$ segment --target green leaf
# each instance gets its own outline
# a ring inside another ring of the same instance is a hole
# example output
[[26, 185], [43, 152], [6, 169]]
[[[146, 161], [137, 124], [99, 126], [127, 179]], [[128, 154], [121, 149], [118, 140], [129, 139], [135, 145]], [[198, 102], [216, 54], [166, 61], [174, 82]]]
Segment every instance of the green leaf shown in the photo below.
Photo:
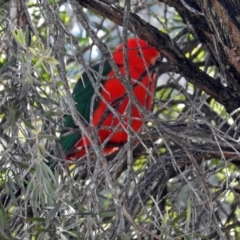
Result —
[[6, 183], [8, 191], [11, 197], [11, 199], [14, 205], [17, 205], [17, 200], [14, 193], [15, 189], [15, 187], [14, 183], [13, 183], [11, 178], [8, 178], [7, 185]]
[[188, 239], [191, 240], [191, 239], [187, 236], [186, 235], [180, 228], [174, 227], [173, 228], [176, 232], [178, 235], [183, 236], [184, 236], [184, 238], [188, 240]]
[[63, 203], [64, 202], [69, 206], [76, 210], [74, 204], [68, 200], [67, 199], [63, 199]]
[[191, 220], [192, 209], [191, 206], [191, 202], [190, 198], [188, 198], [187, 205], [187, 213], [186, 226], [187, 230], [189, 228]]
[[100, 211], [99, 216], [103, 218], [106, 217], [111, 217], [116, 216], [116, 212], [114, 211], [103, 211], [105, 212], [101, 212]]
[[[29, 165], [22, 162], [16, 162], [16, 164], [17, 164], [24, 169], [27, 169], [28, 170], [30, 166]], [[37, 169], [35, 167], [31, 167], [30, 170], [31, 174], [32, 173]]]
[[30, 217], [26, 219], [27, 221], [34, 222], [43, 222], [47, 219], [43, 218], [38, 218], [34, 217], [36, 218], [32, 217]]
[[23, 82], [22, 85], [21, 91], [19, 96], [19, 100], [20, 100], [27, 95], [28, 89], [28, 83], [27, 82]]
[[56, 183], [56, 180], [54, 175], [52, 171], [48, 165], [44, 162], [43, 161], [41, 162], [43, 170], [48, 174], [53, 182]]
[[61, 207], [62, 205], [62, 203], [57, 204], [52, 210], [51, 210], [46, 218], [45, 224], [47, 225], [45, 226], [48, 226], [50, 221], [51, 221], [52, 217], [53, 219], [54, 217]]
[[37, 55], [37, 52], [34, 48], [30, 47], [28, 48], [31, 53], [35, 56]]
[[58, 62], [55, 58], [51, 57], [48, 57], [47, 61], [49, 65], [54, 66], [55, 66], [59, 63]]
[[40, 134], [39, 136], [42, 138], [45, 138], [50, 140], [54, 140], [58, 139], [58, 137], [53, 135]]
[[178, 215], [178, 216], [173, 219], [172, 224], [178, 224], [178, 221], [181, 220], [181, 219], [186, 217], [187, 213], [185, 212], [182, 213]]
[[7, 219], [7, 215], [5, 211], [3, 210], [5, 209], [0, 209], [0, 228], [1, 232], [5, 232], [4, 231], [6, 227]]
[[29, 120], [23, 119], [22, 120], [25, 126], [33, 130], [35, 130], [35, 127], [30, 123], [32, 122], [27, 121]]
[[41, 66], [43, 62], [42, 59], [39, 59], [35, 64], [34, 66], [35, 68], [39, 66], [40, 64]]
[[50, 110], [50, 111], [45, 112], [44, 115], [47, 116], [60, 116], [61, 114], [61, 112], [59, 111]]
[[15, 116], [16, 114], [14, 109], [10, 106], [8, 107], [9, 115], [9, 119], [10, 125], [13, 129], [13, 127], [15, 124]]
[[20, 45], [25, 49], [26, 49], [27, 43], [26, 45], [26, 40], [25, 35], [22, 29], [20, 28], [14, 28], [16, 29], [11, 29], [11, 32], [16, 42]]
[[3, 156], [5, 155], [13, 149], [10, 148], [5, 149], [4, 151], [2, 151], [0, 155]]
[[39, 96], [35, 96], [34, 99], [36, 102], [44, 104], [49, 104], [49, 103], [53, 104], [57, 106], [59, 105], [57, 102], [52, 99], [48, 97], [48, 98], [41, 97]]

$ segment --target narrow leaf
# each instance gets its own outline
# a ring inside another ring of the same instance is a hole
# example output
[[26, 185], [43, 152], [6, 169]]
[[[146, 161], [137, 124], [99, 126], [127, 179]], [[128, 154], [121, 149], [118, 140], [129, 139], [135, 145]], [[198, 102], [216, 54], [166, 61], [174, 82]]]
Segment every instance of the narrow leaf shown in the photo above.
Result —
[[29, 129], [35, 130], [35, 127], [30, 123], [32, 122], [27, 121], [29, 120], [23, 119], [22, 120], [26, 127], [31, 128]]
[[116, 216], [116, 212], [114, 211], [104, 211], [106, 212], [101, 212], [100, 211], [99, 216], [103, 218], [104, 217], [111, 217]]
[[15, 124], [15, 113], [14, 109], [10, 106], [8, 108], [9, 113], [9, 117], [10, 127], [11, 125], [12, 129]]
[[52, 217], [53, 219], [54, 217], [57, 213], [61, 207], [62, 204], [60, 203], [57, 205], [51, 210], [46, 218], [46, 222], [45, 220], [46, 226], [48, 226], [50, 221], [51, 221]]
[[42, 138], [46, 138], [50, 140], [55, 140], [59, 138], [53, 135], [40, 134], [41, 139]]
[[187, 214], [186, 225], [186, 229], [188, 229], [190, 225], [191, 219], [191, 215], [192, 211], [191, 206], [191, 202], [190, 198], [188, 198], [187, 205]]

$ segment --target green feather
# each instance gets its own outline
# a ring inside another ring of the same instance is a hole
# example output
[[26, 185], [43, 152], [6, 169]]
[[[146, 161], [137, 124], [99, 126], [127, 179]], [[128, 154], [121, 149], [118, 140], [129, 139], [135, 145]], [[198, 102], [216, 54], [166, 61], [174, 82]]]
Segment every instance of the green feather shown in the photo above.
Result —
[[[86, 72], [84, 72], [82, 76], [78, 81], [75, 86], [73, 90], [72, 96], [75, 103], [77, 109], [80, 114], [80, 115], [86, 123], [86, 124], [90, 122], [91, 101], [94, 94], [94, 89]], [[76, 133], [65, 136], [61, 136], [64, 134], [68, 132], [68, 130], [63, 130], [61, 133], [59, 140], [61, 145], [63, 149], [66, 153], [70, 151], [76, 143], [81, 137], [80, 129], [78, 133]], [[77, 130], [79, 127], [75, 124], [73, 119], [71, 115], [65, 115], [63, 120], [63, 124], [59, 127], [62, 128], [72, 128], [72, 130]], [[110, 73], [111, 69], [111, 68], [108, 62], [105, 62], [102, 73], [102, 76], [106, 76]], [[101, 64], [97, 64], [92, 67], [92, 68], [95, 72], [99, 72]], [[92, 78], [96, 81], [95, 77], [93, 72], [91, 72]]]

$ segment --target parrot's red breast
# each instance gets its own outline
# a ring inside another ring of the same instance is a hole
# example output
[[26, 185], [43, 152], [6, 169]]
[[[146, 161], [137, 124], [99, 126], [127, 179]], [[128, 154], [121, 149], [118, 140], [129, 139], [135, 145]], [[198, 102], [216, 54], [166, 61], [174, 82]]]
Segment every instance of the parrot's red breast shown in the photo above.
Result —
[[[103, 150], [105, 155], [109, 154], [117, 150], [117, 147], [112, 147], [124, 143], [126, 143], [128, 139], [128, 123], [131, 122], [131, 132], [136, 133], [140, 131], [145, 121], [140, 109], [134, 104], [129, 102], [129, 96], [123, 83], [116, 76], [116, 74], [112, 69], [108, 75], [108, 79], [104, 82], [100, 92], [102, 97], [113, 108], [114, 108], [117, 114], [113, 113], [108, 107], [106, 103], [100, 98], [93, 113], [91, 124], [97, 128], [97, 136], [100, 143], [104, 143], [107, 142]], [[156, 78], [153, 75], [146, 72], [150, 66], [155, 64], [156, 60], [159, 56], [159, 52], [155, 48], [151, 47], [148, 43], [140, 39], [132, 38], [127, 41], [127, 56], [132, 89], [135, 97], [139, 104], [149, 111], [151, 108]], [[75, 144], [73, 153], [67, 155], [67, 159], [70, 160], [77, 159], [85, 155], [87, 150], [91, 144], [89, 140], [86, 136], [82, 136], [79, 141]], [[126, 75], [124, 64], [124, 60], [123, 45], [119, 45], [113, 53], [114, 60], [119, 69], [120, 73], [124, 76]]]

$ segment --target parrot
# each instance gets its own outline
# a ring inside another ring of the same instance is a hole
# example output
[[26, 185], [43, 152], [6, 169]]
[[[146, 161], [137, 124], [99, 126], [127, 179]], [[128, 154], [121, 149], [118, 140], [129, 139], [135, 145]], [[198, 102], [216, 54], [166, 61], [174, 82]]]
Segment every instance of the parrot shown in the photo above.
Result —
[[[121, 146], [128, 141], [128, 124], [130, 123], [131, 131], [135, 133], [141, 132], [144, 122], [144, 118], [143, 114], [137, 105], [132, 102], [121, 79], [111, 67], [108, 61], [105, 61], [102, 67], [100, 63], [91, 67], [91, 76], [96, 82], [96, 72], [102, 69], [101, 74], [104, 78], [101, 81], [99, 89], [99, 96], [95, 96], [95, 91], [87, 73], [83, 73], [81, 77], [76, 84], [73, 90], [72, 95], [76, 108], [85, 124], [87, 129], [90, 125], [95, 127], [99, 144], [102, 144], [103, 152], [105, 156], [109, 155], [119, 150], [119, 146]], [[112, 53], [113, 59], [122, 77], [129, 80], [135, 98], [139, 105], [143, 107], [147, 110], [151, 110], [156, 82], [156, 75], [151, 73], [149, 68], [155, 64], [160, 55], [159, 51], [140, 38], [131, 38], [127, 40], [126, 56], [127, 58], [128, 69], [126, 72], [124, 61], [124, 45], [120, 44]], [[60, 144], [66, 155], [66, 160], [76, 160], [86, 156], [91, 145], [91, 141], [83, 134], [75, 123], [71, 115], [68, 114], [63, 117], [62, 129], [73, 129], [75, 133], [66, 134], [68, 130], [62, 130], [59, 139]]]

